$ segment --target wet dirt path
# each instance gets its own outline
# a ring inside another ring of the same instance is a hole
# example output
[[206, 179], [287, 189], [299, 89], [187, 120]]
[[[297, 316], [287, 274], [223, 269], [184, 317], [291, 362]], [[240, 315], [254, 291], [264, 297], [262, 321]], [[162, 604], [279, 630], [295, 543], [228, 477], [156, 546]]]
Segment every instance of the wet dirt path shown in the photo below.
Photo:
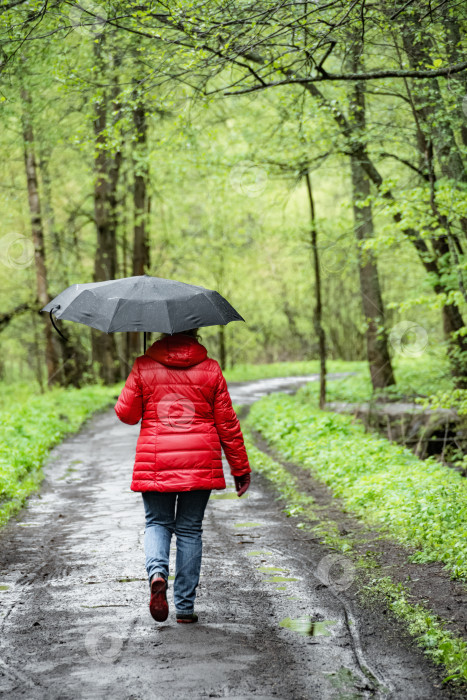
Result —
[[[196, 607], [201, 620], [195, 626], [176, 625], [173, 612], [171, 580], [168, 597], [171, 612], [165, 624], [154, 623], [148, 612], [148, 591], [143, 552], [144, 513], [140, 494], [129, 491], [135, 445], [139, 427], [120, 424], [111, 410], [95, 417], [83, 430], [54, 449], [46, 469], [46, 478], [40, 493], [30, 499], [27, 507], [0, 533], [0, 694], [7, 698], [74, 699], [78, 698], [147, 699], [224, 697], [265, 699], [302, 699], [401, 698], [405, 700], [457, 697], [448, 689], [441, 689], [440, 676], [394, 622], [377, 610], [357, 610], [341, 595], [322, 584], [315, 573], [329, 552], [308, 535], [297, 530], [281, 510], [268, 483], [255, 474], [248, 495], [237, 499], [228, 467], [224, 465], [228, 490], [213, 493], [205, 513], [203, 563]], [[250, 404], [270, 391], [292, 391], [309, 379], [304, 377], [231, 384], [231, 395], [235, 404]], [[304, 615], [316, 622], [313, 636], [290, 628]], [[171, 556], [172, 574], [175, 551], [173, 542]]]

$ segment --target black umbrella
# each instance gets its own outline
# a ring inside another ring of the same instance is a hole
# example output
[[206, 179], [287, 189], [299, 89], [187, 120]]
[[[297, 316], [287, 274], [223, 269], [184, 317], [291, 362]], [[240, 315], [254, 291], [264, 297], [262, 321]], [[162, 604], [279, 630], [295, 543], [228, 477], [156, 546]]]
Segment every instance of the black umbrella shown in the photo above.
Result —
[[58, 332], [52, 314], [58, 319], [68, 320], [84, 324], [107, 333], [129, 331], [174, 333], [194, 328], [215, 325], [224, 325], [232, 321], [244, 319], [218, 292], [201, 287], [171, 280], [143, 275], [94, 283], [76, 284], [67, 288], [40, 310], [49, 312], [52, 323]]

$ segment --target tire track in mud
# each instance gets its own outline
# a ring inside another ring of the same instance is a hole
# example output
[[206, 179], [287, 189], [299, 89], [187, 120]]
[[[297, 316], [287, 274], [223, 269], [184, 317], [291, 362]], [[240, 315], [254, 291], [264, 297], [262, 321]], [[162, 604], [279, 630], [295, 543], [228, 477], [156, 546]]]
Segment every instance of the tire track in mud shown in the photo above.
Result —
[[[256, 474], [247, 495], [238, 500], [226, 465], [227, 490], [211, 495], [203, 528], [204, 556], [196, 606], [201, 620], [194, 626], [177, 625], [174, 619], [171, 582], [168, 595], [171, 612], [165, 624], [155, 624], [148, 612], [149, 587], [147, 583], [142, 542], [144, 515], [141, 496], [129, 490], [138, 426], [124, 426], [111, 411], [96, 417], [79, 432], [52, 451], [40, 493], [30, 498], [25, 509], [5, 527], [0, 536], [0, 605], [0, 693], [12, 700], [17, 698], [63, 700], [82, 698], [141, 699], [226, 697], [262, 700], [287, 699], [401, 698], [409, 700], [456, 697], [439, 686], [440, 677], [394, 621], [377, 611], [349, 607], [347, 614], [341, 602], [314, 574], [329, 550], [292, 527], [268, 482]], [[300, 382], [290, 379], [276, 379], [231, 387], [234, 403], [253, 401], [269, 391], [296, 389]], [[285, 623], [307, 616], [315, 621], [316, 634], [290, 629]], [[174, 570], [175, 549], [171, 550], [171, 574]]]

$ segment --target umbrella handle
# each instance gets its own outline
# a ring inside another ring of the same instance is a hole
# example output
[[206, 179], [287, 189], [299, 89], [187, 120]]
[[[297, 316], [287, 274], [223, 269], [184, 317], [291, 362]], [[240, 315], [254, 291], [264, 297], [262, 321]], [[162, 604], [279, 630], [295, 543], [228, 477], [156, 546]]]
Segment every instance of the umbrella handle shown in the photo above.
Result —
[[144, 353], [146, 353], [147, 341], [147, 336], [146, 332], [143, 333], [144, 339]]
[[66, 341], [69, 339], [65, 336], [63, 334], [57, 326], [52, 315], [55, 310], [60, 308], [60, 305], [57, 306], [52, 308], [49, 312], [49, 316], [52, 324], [55, 329], [60, 336]]

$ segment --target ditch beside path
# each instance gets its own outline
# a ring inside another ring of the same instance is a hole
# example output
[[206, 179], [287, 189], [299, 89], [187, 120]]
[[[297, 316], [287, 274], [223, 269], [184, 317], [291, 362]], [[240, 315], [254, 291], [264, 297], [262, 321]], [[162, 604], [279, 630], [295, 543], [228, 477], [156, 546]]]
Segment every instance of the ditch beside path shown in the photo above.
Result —
[[[262, 700], [287, 699], [401, 698], [405, 700], [463, 697], [440, 683], [443, 675], [426, 660], [400, 625], [378, 608], [359, 608], [342, 593], [333, 593], [315, 574], [330, 550], [294, 526], [282, 511], [269, 484], [256, 473], [247, 495], [238, 500], [226, 463], [227, 491], [212, 493], [203, 527], [204, 554], [196, 607], [201, 621], [189, 627], [175, 624], [171, 580], [169, 592], [170, 618], [163, 624], [154, 623], [148, 612], [148, 592], [143, 549], [144, 514], [141, 496], [129, 490], [138, 426], [122, 425], [111, 410], [94, 417], [85, 427], [52, 451], [40, 493], [30, 498], [27, 507], [0, 533], [0, 695], [13, 700], [17, 698], [63, 700], [81, 698], [150, 700], [224, 697]], [[234, 404], [250, 404], [270, 391], [293, 391], [310, 377], [262, 380], [229, 386]], [[315, 622], [313, 636], [297, 624], [305, 615]], [[172, 575], [175, 550], [173, 541], [171, 556]]]

